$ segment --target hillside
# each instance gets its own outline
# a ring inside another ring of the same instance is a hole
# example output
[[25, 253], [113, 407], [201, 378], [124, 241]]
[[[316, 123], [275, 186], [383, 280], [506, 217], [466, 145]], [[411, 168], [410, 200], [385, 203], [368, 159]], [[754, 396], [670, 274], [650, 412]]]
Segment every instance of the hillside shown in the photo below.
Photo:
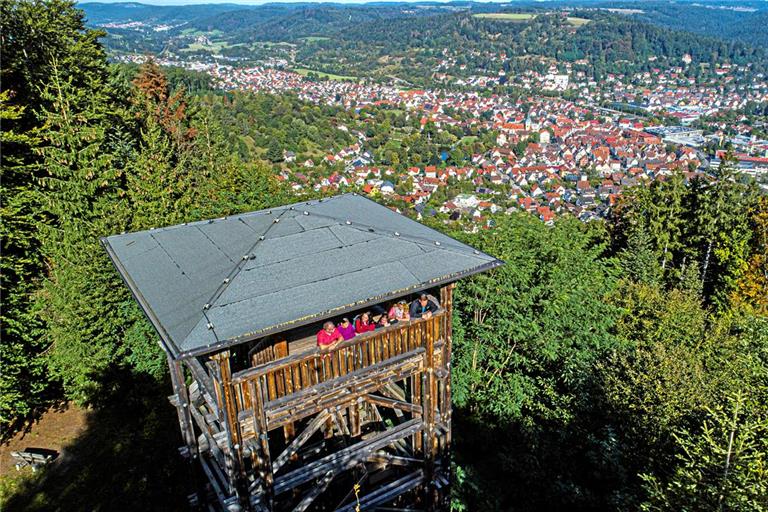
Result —
[[641, 4], [637, 2], [610, 3], [610, 8], [638, 9], [643, 12], [629, 12], [632, 18], [664, 27], [717, 37], [722, 39], [739, 41], [758, 46], [768, 47], [768, 31], [764, 29], [768, 23], [768, 3], [759, 1], [752, 1], [728, 3], [695, 3], [646, 1]]
[[[715, 30], [700, 30], [699, 34], [657, 26], [664, 23], [660, 13], [667, 7], [660, 3], [657, 10], [631, 15], [590, 8], [565, 11], [537, 8], [512, 11], [473, 3], [444, 5], [387, 3], [366, 5], [271, 4], [260, 6], [193, 6], [188, 8], [146, 6], [139, 4], [88, 4], [83, 4], [89, 24], [107, 30], [106, 46], [113, 52], [197, 55], [202, 58], [213, 55], [245, 62], [280, 56], [301, 67], [338, 75], [365, 76], [375, 80], [401, 79], [414, 85], [426, 86], [443, 58], [455, 58], [467, 64], [466, 69], [495, 75], [500, 70], [519, 72], [531, 69], [541, 71], [555, 63], [573, 63], [591, 76], [600, 77], [608, 73], [627, 73], [677, 65], [686, 54], [704, 66], [721, 61], [739, 64], [752, 64], [755, 72], [766, 70], [766, 50], [746, 42], [718, 38]], [[691, 22], [680, 16], [676, 28], [690, 28]], [[288, 44], [277, 52], [273, 43]], [[509, 60], [500, 62], [498, 55], [505, 54]]]

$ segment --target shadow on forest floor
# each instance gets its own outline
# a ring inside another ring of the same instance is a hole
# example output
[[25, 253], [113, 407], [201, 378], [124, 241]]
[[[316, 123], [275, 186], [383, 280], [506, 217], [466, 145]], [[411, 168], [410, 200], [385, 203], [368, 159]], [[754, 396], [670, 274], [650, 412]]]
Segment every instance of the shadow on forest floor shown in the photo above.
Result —
[[[170, 384], [123, 370], [113, 370], [103, 377], [100, 399], [87, 413], [82, 433], [64, 447], [58, 459], [45, 470], [25, 478], [2, 505], [4, 511], [68, 511], [189, 510], [186, 497], [192, 490], [189, 470], [178, 451], [181, 441], [176, 413], [167, 400]], [[600, 439], [589, 439], [585, 432], [599, 433], [605, 427], [599, 423], [575, 422], [566, 427], [553, 425], [531, 432], [514, 423], [493, 426], [457, 408], [453, 417], [454, 459], [467, 475], [464, 485], [453, 484], [470, 511], [533, 511], [566, 510], [579, 511], [632, 509], [617, 503], [615, 493], [626, 476], [602, 451]]]
[[190, 491], [188, 485], [189, 473], [177, 449], [181, 442], [176, 415], [166, 396], [171, 388], [168, 383], [159, 383], [152, 378], [136, 375], [127, 370], [114, 370], [103, 376], [99, 403], [94, 403], [87, 414], [85, 427], [81, 434], [63, 449], [57, 460], [46, 469], [24, 479], [3, 505], [3, 511], [109, 511], [132, 510], [187, 510], [186, 496]]
[[458, 495], [469, 511], [591, 511], [630, 510], [638, 508], [626, 494], [628, 477], [621, 466], [621, 457], [606, 449], [605, 440], [611, 432], [603, 418], [576, 418], [570, 424], [542, 423], [536, 428], [526, 428], [515, 422], [499, 425], [492, 425], [464, 410], [456, 408], [454, 412], [452, 426], [454, 434], [453, 454], [455, 463], [465, 472], [465, 482], [459, 486], [454, 479], [454, 495]]

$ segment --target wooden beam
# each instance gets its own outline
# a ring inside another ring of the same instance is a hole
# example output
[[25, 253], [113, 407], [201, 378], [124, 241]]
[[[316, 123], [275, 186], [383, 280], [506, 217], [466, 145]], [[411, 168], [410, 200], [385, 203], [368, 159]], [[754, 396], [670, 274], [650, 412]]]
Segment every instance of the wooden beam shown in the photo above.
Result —
[[297, 436], [273, 462], [273, 473], [277, 473], [303, 445], [307, 441], [311, 438], [314, 433], [324, 424], [329, 415], [329, 411], [322, 411], [309, 423], [302, 433]]
[[362, 400], [358, 399], [353, 402], [348, 408], [350, 421], [350, 429], [352, 437], [359, 437], [361, 434], [361, 426], [360, 409]]
[[343, 449], [304, 466], [276, 479], [274, 489], [275, 496], [288, 491], [315, 479], [329, 471], [339, 472], [350, 468], [362, 461], [366, 460], [373, 453], [393, 443], [399, 439], [412, 435], [423, 428], [422, 421], [415, 419], [381, 433], [372, 438]]
[[383, 388], [382, 392], [392, 398], [402, 401], [406, 401], [406, 396], [405, 392], [399, 385], [394, 382], [390, 382]]
[[424, 409], [419, 405], [384, 397], [377, 396], [372, 394], [368, 394], [361, 397], [365, 400], [371, 403], [390, 408], [415, 414], [422, 414]]
[[204, 368], [200, 362], [194, 358], [184, 360], [184, 361], [192, 376], [199, 386], [200, 392], [205, 401], [213, 413], [219, 415], [218, 407], [215, 398], [215, 392], [212, 379], [208, 372]]
[[259, 451], [256, 461], [259, 472], [259, 476], [263, 483], [263, 489], [265, 505], [271, 509], [273, 505], [273, 487], [274, 481], [268, 436], [268, 430], [266, 418], [263, 405], [266, 400], [266, 391], [263, 386], [260, 377], [249, 382], [250, 388], [253, 426], [258, 440]]
[[213, 385], [217, 402], [218, 410], [220, 414], [219, 419], [227, 441], [227, 449], [225, 453], [225, 463], [227, 472], [229, 489], [231, 493], [238, 493], [245, 481], [240, 451], [235, 449], [235, 445], [239, 445], [238, 432], [238, 426], [236, 418], [231, 417], [235, 410], [231, 400], [231, 393], [229, 379], [229, 352], [225, 352], [212, 356], [211, 360], [207, 363], [213, 376]]
[[308, 492], [294, 509], [293, 512], [304, 512], [313, 502], [316, 498], [326, 490], [334, 476], [333, 471], [328, 471], [324, 477], [317, 482], [315, 484], [312, 489]]
[[228, 497], [224, 492], [218, 479], [215, 475], [213, 469], [209, 466], [205, 456], [199, 458], [200, 460], [201, 466], [208, 479], [215, 494], [219, 502], [223, 508]]
[[196, 448], [197, 440], [194, 432], [191, 406], [183, 370], [180, 362], [168, 357], [168, 361], [172, 383], [176, 399], [175, 399], [180, 428], [188, 454], [193, 457], [197, 457], [197, 450]]
[[347, 423], [338, 406], [333, 413], [333, 417], [338, 429], [341, 434], [346, 436], [350, 436], [350, 431], [348, 427]]
[[425, 476], [427, 483], [424, 488], [425, 501], [428, 510], [434, 510], [437, 505], [432, 485], [435, 475], [436, 442], [435, 429], [435, 412], [436, 388], [434, 356], [435, 348], [435, 331], [440, 319], [433, 317], [434, 321], [425, 323], [426, 333], [426, 349], [424, 355], [424, 365], [425, 369], [423, 381], [423, 418], [425, 427], [422, 433], [423, 441]]
[[[313, 386], [293, 395], [264, 404], [269, 431], [289, 423], [311, 416], [324, 409], [331, 409], [341, 406], [345, 406], [363, 395], [370, 393], [382, 388], [387, 382], [403, 380], [415, 372], [419, 372], [423, 364], [423, 347], [377, 364], [370, 368], [356, 371], [340, 378]], [[241, 427], [245, 437], [253, 437], [254, 433], [251, 411], [242, 411], [239, 416]]]
[[[379, 488], [359, 499], [359, 510], [367, 510], [382, 504], [390, 502], [398, 496], [416, 488], [422, 484], [424, 480], [424, 476], [423, 471], [419, 470], [405, 476]], [[339, 508], [335, 512], [354, 512], [358, 506], [358, 502], [357, 501]]]
[[398, 456], [382, 451], [380, 451], [371, 455], [368, 459], [369, 461], [382, 463], [390, 465], [405, 466], [416, 464], [422, 464], [423, 460], [418, 458]]

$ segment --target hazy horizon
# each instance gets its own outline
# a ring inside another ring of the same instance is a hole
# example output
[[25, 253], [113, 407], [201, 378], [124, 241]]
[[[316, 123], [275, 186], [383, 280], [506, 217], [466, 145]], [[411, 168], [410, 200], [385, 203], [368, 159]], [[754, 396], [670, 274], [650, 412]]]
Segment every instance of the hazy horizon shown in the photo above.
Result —
[[[132, 3], [159, 6], [177, 6], [216, 4], [255, 5], [259, 5], [279, 3], [313, 3], [346, 4], [389, 3], [414, 3], [423, 2], [444, 3], [446, 4], [461, 0], [142, 0], [138, 1], [124, 0], [86, 0], [75, 2], [78, 4], [109, 4]], [[501, 4], [524, 3], [546, 3], [555, 2], [559, 0], [465, 0], [477, 3], [496, 3]], [[584, 0], [575, 0], [575, 4]]]

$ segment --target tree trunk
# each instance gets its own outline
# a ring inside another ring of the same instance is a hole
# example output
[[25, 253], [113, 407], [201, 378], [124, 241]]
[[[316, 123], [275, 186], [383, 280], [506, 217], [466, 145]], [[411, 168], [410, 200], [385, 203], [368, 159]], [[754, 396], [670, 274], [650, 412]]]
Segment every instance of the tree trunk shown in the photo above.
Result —
[[734, 413], [732, 427], [730, 433], [723, 478], [719, 500], [719, 510], [722, 512], [725, 489], [727, 482], [731, 458], [732, 454], [733, 444], [741, 403], [741, 396], [739, 395], [737, 404]]
[[711, 253], [713, 243], [711, 239], [709, 241], [705, 258], [702, 271], [701, 282], [702, 289], [704, 288], [704, 284], [706, 280], [706, 276], [708, 269]]

